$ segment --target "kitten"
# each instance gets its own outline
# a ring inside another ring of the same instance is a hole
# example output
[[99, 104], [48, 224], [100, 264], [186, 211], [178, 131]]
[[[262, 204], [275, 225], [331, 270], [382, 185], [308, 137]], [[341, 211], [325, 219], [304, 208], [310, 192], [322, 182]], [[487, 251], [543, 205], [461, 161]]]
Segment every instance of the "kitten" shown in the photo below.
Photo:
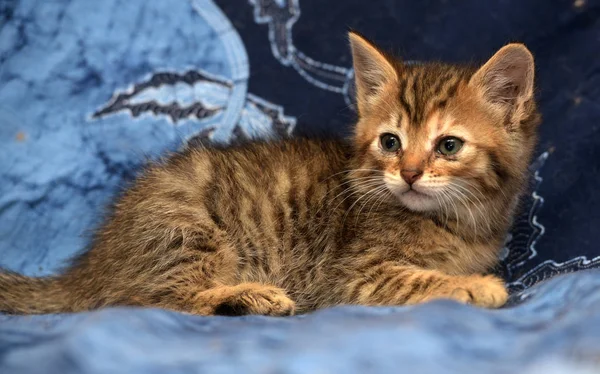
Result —
[[436, 63], [407, 65], [385, 54], [359, 34], [349, 33], [353, 57], [359, 118], [352, 141], [296, 139], [250, 143], [229, 148], [190, 148], [148, 168], [117, 202], [112, 215], [96, 234], [90, 250], [75, 261], [63, 275], [35, 279], [8, 272], [0, 273], [0, 311], [17, 314], [75, 312], [115, 305], [132, 305], [164, 308], [203, 315], [236, 315], [245, 314], [288, 315], [340, 304], [389, 305], [414, 304], [442, 297], [489, 308], [502, 307], [508, 296], [500, 278], [482, 274], [494, 266], [523, 188], [540, 118], [534, 100], [534, 64], [532, 54], [521, 44], [507, 44], [479, 69]]

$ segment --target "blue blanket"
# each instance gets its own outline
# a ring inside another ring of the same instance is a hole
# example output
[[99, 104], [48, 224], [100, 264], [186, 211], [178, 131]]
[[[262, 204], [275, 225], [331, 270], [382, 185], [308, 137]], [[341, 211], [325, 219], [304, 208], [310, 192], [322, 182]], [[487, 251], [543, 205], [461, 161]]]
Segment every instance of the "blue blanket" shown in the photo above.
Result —
[[600, 45], [600, 1], [549, 2], [545, 0], [489, 2], [478, 1], [376, 2], [345, 0], [342, 9], [337, 2], [286, 0], [213, 1], [209, 0], [0, 0], [0, 266], [32, 276], [54, 274], [72, 256], [86, 248], [91, 230], [102, 220], [104, 206], [147, 160], [189, 143], [224, 142], [277, 135], [322, 133], [345, 135], [354, 117], [352, 75], [345, 33], [349, 26], [402, 53], [406, 60], [441, 59], [455, 61], [484, 60], [508, 40], [526, 41], [537, 59], [540, 106], [545, 117], [538, 156], [531, 167], [531, 182], [501, 256], [498, 273], [504, 276], [512, 293], [509, 306], [499, 311], [487, 311], [443, 301], [415, 307], [381, 308], [341, 307], [286, 319], [257, 317], [223, 318], [198, 317], [157, 310], [111, 309], [84, 314], [25, 317], [0, 316], [0, 373], [110, 373], [368, 372], [478, 372], [584, 373], [600, 365], [600, 269], [598, 235], [600, 204], [600, 81], [598, 53]]
[[5, 373], [162, 373], [405, 373], [567, 373], [572, 374], [597, 373], [600, 357], [598, 353], [600, 334], [600, 272], [589, 272], [566, 276], [532, 288], [522, 296], [529, 300], [519, 306], [498, 311], [487, 311], [444, 301], [414, 307], [394, 308], [340, 307], [291, 318], [247, 317], [236, 318], [188, 316], [159, 310], [112, 309], [70, 316], [0, 317], [0, 372]]

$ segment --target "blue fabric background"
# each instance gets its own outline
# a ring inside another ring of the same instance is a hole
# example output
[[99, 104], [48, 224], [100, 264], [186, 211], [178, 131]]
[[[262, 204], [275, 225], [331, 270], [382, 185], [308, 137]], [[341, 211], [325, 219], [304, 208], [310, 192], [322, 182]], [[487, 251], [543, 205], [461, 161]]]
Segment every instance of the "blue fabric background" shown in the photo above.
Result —
[[294, 133], [346, 134], [354, 117], [352, 101], [352, 71], [345, 33], [351, 26], [410, 60], [483, 61], [508, 40], [524, 40], [537, 57], [539, 97], [544, 120], [537, 160], [533, 163], [530, 189], [503, 252], [501, 272], [512, 292], [509, 308], [491, 312], [443, 301], [416, 307], [381, 308], [343, 307], [285, 319], [257, 317], [229, 318], [196, 317], [156, 310], [112, 309], [84, 314], [25, 317], [0, 316], [0, 373], [113, 373], [194, 372], [229, 373], [399, 372], [513, 373], [592, 372], [600, 366], [600, 270], [585, 270], [600, 267], [600, 247], [597, 243], [600, 212], [600, 99], [599, 63], [600, 37], [600, 1], [586, 0], [551, 2], [541, 0], [489, 2], [405, 1], [346, 1], [284, 0], [214, 1], [208, 0], [52, 0], [0, 0], [0, 266], [30, 275], [47, 275], [59, 271], [65, 260], [86, 247], [89, 233], [103, 217], [103, 208], [145, 161], [190, 142], [227, 141]]

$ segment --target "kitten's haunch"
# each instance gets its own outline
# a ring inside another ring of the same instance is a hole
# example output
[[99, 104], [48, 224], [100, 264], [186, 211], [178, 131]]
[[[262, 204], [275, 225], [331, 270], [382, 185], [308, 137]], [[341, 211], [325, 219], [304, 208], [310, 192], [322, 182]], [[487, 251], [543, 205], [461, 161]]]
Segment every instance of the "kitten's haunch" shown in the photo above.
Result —
[[486, 307], [501, 307], [508, 297], [500, 278], [482, 275], [494, 266], [525, 182], [540, 118], [533, 98], [534, 59], [522, 44], [508, 44], [479, 69], [438, 63], [407, 65], [386, 55], [361, 36], [350, 33], [355, 72], [359, 118], [352, 141], [294, 139], [248, 143], [228, 148], [190, 148], [148, 168], [116, 203], [111, 215], [93, 238], [92, 247], [59, 276], [32, 278], [9, 272], [0, 272], [0, 311], [19, 314], [75, 312], [116, 305], [159, 307], [198, 314], [250, 314], [287, 315], [339, 304], [387, 305], [413, 304], [442, 297]]

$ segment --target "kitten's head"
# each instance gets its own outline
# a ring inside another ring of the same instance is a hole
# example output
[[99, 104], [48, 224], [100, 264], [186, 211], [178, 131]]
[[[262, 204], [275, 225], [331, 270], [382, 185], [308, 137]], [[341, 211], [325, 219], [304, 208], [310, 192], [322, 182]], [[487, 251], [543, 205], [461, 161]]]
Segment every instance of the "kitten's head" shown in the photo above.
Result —
[[454, 203], [455, 209], [497, 199], [510, 203], [520, 191], [536, 139], [536, 129], [540, 119], [534, 100], [534, 62], [530, 51], [522, 44], [510, 44], [502, 48], [480, 68], [473, 68], [435, 63], [406, 64], [385, 54], [367, 40], [355, 33], [349, 34], [353, 57], [359, 120], [355, 129], [356, 170], [353, 174], [357, 188], [364, 191], [379, 187], [410, 210], [425, 212], [446, 210]]

